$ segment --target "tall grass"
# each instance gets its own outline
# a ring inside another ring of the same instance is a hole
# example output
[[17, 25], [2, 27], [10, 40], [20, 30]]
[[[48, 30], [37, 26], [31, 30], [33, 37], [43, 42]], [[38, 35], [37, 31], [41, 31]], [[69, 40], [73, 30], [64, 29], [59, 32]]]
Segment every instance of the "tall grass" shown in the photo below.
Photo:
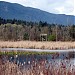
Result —
[[42, 42], [30, 41], [15, 41], [17, 42], [11, 41], [0, 41], [0, 48], [27, 48], [36, 49], [34, 48], [39, 49], [66, 49], [75, 48], [75, 42], [45, 42], [47, 41]]
[[[15, 63], [15, 59], [14, 58], [14, 62], [10, 62], [8, 59], [8, 56], [3, 56], [5, 57], [1, 56], [0, 57], [0, 75], [75, 75], [75, 65], [71, 65], [71, 63], [67, 68], [67, 64], [71, 61], [70, 60], [66, 61], [64, 59], [59, 63], [55, 62], [54, 58], [52, 58], [53, 63], [51, 62], [49, 62], [45, 59], [40, 58], [40, 60], [39, 61], [33, 60], [31, 61], [33, 62], [26, 61], [29, 63], [27, 64], [23, 63], [17, 64], [19, 63]], [[3, 61], [3, 57], [4, 59], [6, 61]]]
[[58, 52], [38, 52], [30, 51], [32, 52], [28, 51], [13, 51], [15, 50], [9, 51], [2, 51], [1, 49], [0, 54], [1, 55], [45, 55], [52, 54], [56, 54]]

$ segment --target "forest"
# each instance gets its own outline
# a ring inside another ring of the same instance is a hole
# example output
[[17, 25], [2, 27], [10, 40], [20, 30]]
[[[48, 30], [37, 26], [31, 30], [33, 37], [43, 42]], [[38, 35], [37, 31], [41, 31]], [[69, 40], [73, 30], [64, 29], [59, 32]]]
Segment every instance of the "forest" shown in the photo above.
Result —
[[7, 41], [19, 41], [24, 40], [37, 41], [41, 41], [40, 38], [40, 34], [47, 34], [47, 41], [75, 41], [75, 25], [71, 25], [69, 24], [65, 26], [66, 25], [61, 25], [53, 23], [54, 24], [48, 24], [50, 23], [39, 21], [41, 22], [33, 22], [29, 21], [31, 22], [21, 20], [13, 19], [4, 19], [0, 17], [0, 40]]

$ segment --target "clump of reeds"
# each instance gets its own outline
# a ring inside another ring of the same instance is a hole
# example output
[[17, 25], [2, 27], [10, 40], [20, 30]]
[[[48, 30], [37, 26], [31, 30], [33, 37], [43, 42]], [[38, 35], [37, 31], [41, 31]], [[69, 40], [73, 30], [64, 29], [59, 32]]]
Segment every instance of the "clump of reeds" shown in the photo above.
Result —
[[0, 48], [25, 48], [38, 49], [61, 49], [59, 50], [64, 49], [71, 49], [75, 48], [75, 42], [60, 42], [62, 41], [58, 42], [51, 42], [43, 41], [45, 42], [37, 41], [39, 42], [33, 41], [14, 41], [16, 42], [12, 41], [0, 41]]
[[[70, 62], [70, 58], [68, 61], [65, 61], [65, 59], [61, 59], [63, 60], [59, 62], [61, 63], [55, 61], [56, 56], [55, 54], [55, 57], [53, 53], [50, 63], [47, 59], [43, 58], [39, 58], [41, 59], [39, 60], [38, 61], [34, 59], [34, 56], [33, 58], [31, 57], [33, 60], [31, 61], [26, 61], [23, 63], [19, 63], [15, 62], [16, 57], [17, 58], [16, 56], [13, 62], [8, 60], [8, 56], [6, 55], [7, 56], [3, 55], [5, 56], [0, 56], [0, 75], [75, 75], [75, 65], [70, 64], [69, 66], [68, 63]], [[5, 59], [3, 62], [3, 57]]]

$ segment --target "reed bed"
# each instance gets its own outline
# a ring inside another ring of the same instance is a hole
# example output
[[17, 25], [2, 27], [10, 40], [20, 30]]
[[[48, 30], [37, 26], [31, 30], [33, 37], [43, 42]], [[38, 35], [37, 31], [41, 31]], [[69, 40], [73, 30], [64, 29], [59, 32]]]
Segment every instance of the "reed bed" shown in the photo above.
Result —
[[56, 42], [49, 42], [45, 41], [43, 42], [37, 41], [39, 42], [33, 41], [14, 41], [16, 42], [12, 41], [0, 41], [0, 48], [25, 48], [38, 49], [70, 49], [75, 48], [75, 42], [60, 42], [62, 41]]
[[55, 58], [53, 53], [53, 55], [50, 62], [48, 61], [46, 60], [48, 59], [42, 58], [41, 57], [39, 61], [35, 60], [33, 56], [31, 58], [33, 59], [31, 63], [31, 61], [27, 61], [22, 63], [18, 63], [18, 60], [16, 63], [15, 60], [16, 59], [18, 58], [16, 56], [13, 62], [8, 60], [8, 56], [7, 55], [1, 56], [0, 57], [0, 75], [75, 75], [75, 65], [73, 64], [69, 64], [70, 60], [69, 58], [66, 62], [65, 59], [61, 59], [63, 60], [59, 62], [61, 63], [55, 61], [56, 55]]

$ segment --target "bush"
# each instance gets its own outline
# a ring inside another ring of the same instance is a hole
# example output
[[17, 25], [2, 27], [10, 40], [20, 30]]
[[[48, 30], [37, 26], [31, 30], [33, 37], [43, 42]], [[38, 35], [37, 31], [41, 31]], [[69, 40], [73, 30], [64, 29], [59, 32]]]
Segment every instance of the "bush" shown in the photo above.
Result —
[[56, 35], [52, 35], [54, 34], [48, 36], [48, 41], [55, 41], [56, 39]]
[[24, 40], [29, 40], [29, 36], [26, 32], [23, 37]]

